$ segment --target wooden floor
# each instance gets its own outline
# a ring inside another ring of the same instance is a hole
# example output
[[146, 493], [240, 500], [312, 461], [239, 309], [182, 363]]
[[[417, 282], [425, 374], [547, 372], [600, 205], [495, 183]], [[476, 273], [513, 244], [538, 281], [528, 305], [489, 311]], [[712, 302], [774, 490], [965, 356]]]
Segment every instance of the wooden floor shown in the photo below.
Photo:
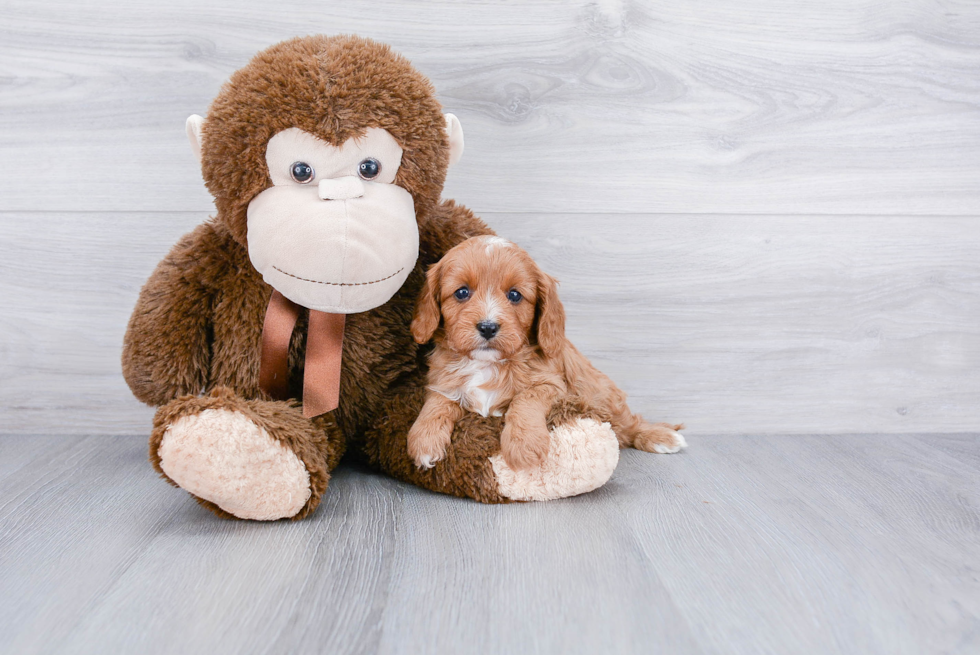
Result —
[[156, 477], [145, 458], [145, 439], [133, 437], [0, 437], [0, 652], [7, 653], [615, 653], [980, 653], [980, 435], [778, 437], [726, 436], [698, 438], [684, 455], [663, 457], [627, 450], [611, 483], [589, 495], [550, 503], [491, 506], [436, 495], [348, 465], [339, 469], [319, 510], [306, 522], [262, 524], [219, 520]]

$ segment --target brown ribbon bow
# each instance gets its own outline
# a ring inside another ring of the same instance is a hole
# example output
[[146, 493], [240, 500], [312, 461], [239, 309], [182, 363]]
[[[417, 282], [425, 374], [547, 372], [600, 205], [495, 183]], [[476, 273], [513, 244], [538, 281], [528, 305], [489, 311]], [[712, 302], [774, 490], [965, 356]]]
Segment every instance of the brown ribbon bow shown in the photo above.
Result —
[[[339, 402], [340, 374], [345, 321], [345, 315], [310, 310], [304, 369], [303, 394], [303, 412], [305, 417], [312, 418], [335, 409]], [[263, 325], [260, 367], [260, 388], [276, 401], [290, 398], [288, 357], [291, 337], [302, 307], [286, 298], [280, 292], [273, 290]]]

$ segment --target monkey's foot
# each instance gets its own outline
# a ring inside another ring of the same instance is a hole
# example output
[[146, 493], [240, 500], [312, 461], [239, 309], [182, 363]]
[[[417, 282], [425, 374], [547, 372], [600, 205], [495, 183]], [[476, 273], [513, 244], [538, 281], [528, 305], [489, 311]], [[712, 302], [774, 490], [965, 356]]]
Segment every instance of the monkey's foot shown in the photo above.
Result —
[[304, 507], [311, 497], [310, 474], [295, 453], [242, 413], [231, 409], [217, 408], [179, 417], [167, 426], [157, 451], [160, 469], [177, 485], [194, 495], [215, 505], [225, 512], [241, 519], [272, 520], [296, 516]]
[[500, 454], [489, 458], [497, 479], [500, 494], [513, 500], [532, 501], [542, 501], [577, 495], [594, 490], [607, 482], [618, 464], [619, 454], [619, 442], [610, 425], [586, 418], [582, 418], [551, 428], [551, 442], [547, 457], [540, 466], [517, 471], [511, 469]]

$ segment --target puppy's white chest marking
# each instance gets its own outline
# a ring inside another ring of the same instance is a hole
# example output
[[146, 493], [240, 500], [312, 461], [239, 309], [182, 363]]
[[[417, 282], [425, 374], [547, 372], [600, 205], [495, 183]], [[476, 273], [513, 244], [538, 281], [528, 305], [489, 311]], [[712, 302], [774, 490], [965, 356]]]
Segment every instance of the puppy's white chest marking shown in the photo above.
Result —
[[457, 388], [434, 387], [430, 388], [455, 402], [468, 411], [472, 411], [485, 417], [490, 416], [502, 416], [502, 412], [498, 410], [491, 413], [500, 395], [498, 391], [484, 389], [483, 385], [495, 380], [499, 374], [499, 369], [497, 361], [465, 358], [459, 364], [453, 367], [452, 371], [462, 376], [465, 381]]

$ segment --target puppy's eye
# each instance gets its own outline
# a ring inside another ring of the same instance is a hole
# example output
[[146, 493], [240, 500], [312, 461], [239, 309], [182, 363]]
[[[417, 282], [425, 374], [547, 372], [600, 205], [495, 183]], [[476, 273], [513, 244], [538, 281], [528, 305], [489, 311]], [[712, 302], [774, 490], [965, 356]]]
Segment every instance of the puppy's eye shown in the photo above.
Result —
[[315, 177], [315, 171], [310, 165], [304, 162], [297, 161], [292, 164], [290, 168], [290, 174], [293, 180], [301, 184], [309, 183]]
[[380, 174], [381, 168], [380, 162], [373, 158], [367, 158], [358, 164], [358, 176], [365, 180], [371, 180], [375, 178]]
[[523, 297], [521, 293], [515, 289], [511, 289], [507, 295], [508, 300], [513, 303], [519, 303]]
[[467, 300], [470, 296], [470, 290], [465, 286], [458, 289], [454, 292], [454, 296], [457, 300], [462, 301]]

